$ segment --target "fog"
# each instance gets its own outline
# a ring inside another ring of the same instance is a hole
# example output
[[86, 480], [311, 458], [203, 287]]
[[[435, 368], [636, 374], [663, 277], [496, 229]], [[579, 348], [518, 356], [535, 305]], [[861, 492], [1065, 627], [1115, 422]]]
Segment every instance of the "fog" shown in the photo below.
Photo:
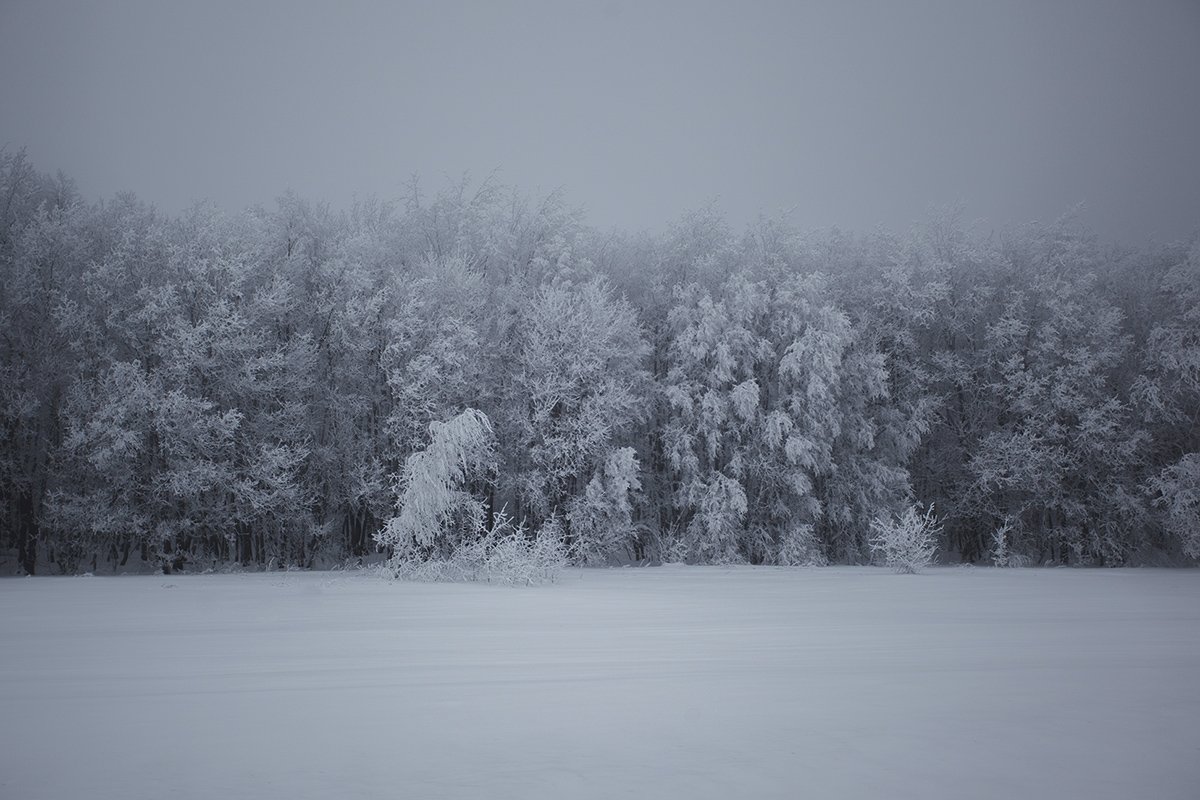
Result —
[[736, 225], [782, 211], [799, 227], [906, 228], [937, 206], [962, 203], [967, 216], [993, 226], [1052, 220], [1073, 208], [1106, 239], [1167, 241], [1187, 235], [1200, 221], [1200, 5], [1193, 2], [832, 2], [729, 4], [617, 2], [588, 3], [313, 3], [5, 2], [0, 13], [0, 144], [73, 177], [88, 200], [128, 189], [171, 214], [204, 197], [232, 210], [271, 200], [287, 188], [340, 206], [362, 196], [401, 197], [414, 173], [431, 189], [467, 173], [477, 182], [493, 175], [534, 195], [561, 188], [595, 226], [656, 230], [688, 209], [714, 204]]

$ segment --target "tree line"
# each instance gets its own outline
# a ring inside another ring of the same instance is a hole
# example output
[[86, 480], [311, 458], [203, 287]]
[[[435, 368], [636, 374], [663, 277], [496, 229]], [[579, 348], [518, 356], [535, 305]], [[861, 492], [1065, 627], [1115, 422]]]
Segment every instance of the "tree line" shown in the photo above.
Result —
[[461, 184], [426, 198], [415, 183], [402, 202], [363, 201], [341, 212], [287, 193], [272, 206], [229, 215], [203, 203], [170, 217], [129, 195], [85, 203], [68, 178], [42, 175], [19, 153], [2, 153], [0, 161], [0, 498], [7, 557], [26, 572], [119, 569], [133, 559], [169, 568], [234, 562], [262, 566], [324, 566], [378, 551], [377, 534], [396, 526], [410, 458], [429, 449], [435, 430], [469, 409], [486, 419], [495, 466], [470, 486], [490, 524], [500, 515], [531, 539], [553, 529], [580, 563], [654, 562], [813, 564], [866, 562], [872, 522], [919, 504], [937, 510], [942, 559], [1009, 564], [1177, 563], [1200, 556], [1200, 242], [1130, 248], [1107, 244], [1072, 218], [999, 232], [978, 231], [955, 212], [937, 214], [908, 234], [806, 233], [767, 217], [736, 232], [712, 209], [688, 213], [659, 235], [594, 230], [556, 194], [533, 200], [495, 183]]

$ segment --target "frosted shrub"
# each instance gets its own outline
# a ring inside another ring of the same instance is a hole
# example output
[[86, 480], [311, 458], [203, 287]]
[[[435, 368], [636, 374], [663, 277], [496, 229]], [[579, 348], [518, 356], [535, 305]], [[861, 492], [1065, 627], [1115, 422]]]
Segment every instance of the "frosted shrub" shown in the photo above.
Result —
[[531, 538], [525, 526], [514, 524], [504, 511], [500, 511], [490, 532], [480, 534], [475, 540], [461, 542], [449, 555], [424, 557], [411, 550], [391, 559], [386, 566], [386, 574], [397, 579], [430, 582], [484, 582], [514, 585], [535, 585], [554, 582], [568, 563], [568, 555], [561, 529], [553, 520], [541, 530], [536, 538]]
[[991, 555], [994, 566], [1001, 567], [1014, 566], [1011, 558], [1010, 547], [1010, 537], [1013, 527], [1013, 522], [1011, 517], [1005, 519], [1004, 523], [993, 532], [992, 537]]
[[872, 552], [890, 568], [899, 573], [916, 573], [932, 563], [941, 529], [934, 515], [932, 504], [924, 514], [914, 504], [894, 518], [878, 518], [871, 522], [872, 537], [869, 542]]
[[484, 580], [515, 585], [535, 585], [555, 581], [561, 571], [568, 563], [567, 549], [560, 535], [552, 531], [544, 530], [531, 541], [522, 528], [513, 534], [496, 539], [485, 556], [482, 574]]

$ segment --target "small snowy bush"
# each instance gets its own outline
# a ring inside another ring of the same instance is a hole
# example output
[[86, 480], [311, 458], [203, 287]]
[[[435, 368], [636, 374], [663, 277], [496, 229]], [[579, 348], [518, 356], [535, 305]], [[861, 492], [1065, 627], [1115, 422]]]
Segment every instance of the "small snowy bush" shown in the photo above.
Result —
[[991, 556], [994, 566], [1001, 567], [1014, 566], [1010, 549], [1010, 538], [1013, 528], [1013, 519], [1009, 517], [1004, 520], [1002, 525], [993, 531], [992, 538]]
[[544, 530], [531, 541], [521, 529], [519, 533], [497, 539], [486, 553], [481, 574], [486, 581], [519, 585], [535, 585], [555, 581], [561, 571], [568, 564], [568, 553], [561, 536]]
[[942, 528], [934, 516], [934, 509], [932, 504], [924, 514], [915, 505], [909, 507], [898, 516], [890, 518], [876, 518], [871, 524], [872, 537], [868, 543], [877, 558], [882, 558], [886, 566], [899, 573], [916, 573], [931, 564], [936, 550], [937, 540]]
[[463, 541], [448, 555], [424, 557], [414, 551], [399, 554], [385, 565], [386, 574], [397, 579], [428, 582], [484, 582], [514, 585], [536, 585], [555, 581], [568, 563], [568, 554], [561, 530], [552, 520], [534, 539], [530, 537], [525, 526], [515, 524], [502, 510], [497, 516], [492, 529], [471, 541]]

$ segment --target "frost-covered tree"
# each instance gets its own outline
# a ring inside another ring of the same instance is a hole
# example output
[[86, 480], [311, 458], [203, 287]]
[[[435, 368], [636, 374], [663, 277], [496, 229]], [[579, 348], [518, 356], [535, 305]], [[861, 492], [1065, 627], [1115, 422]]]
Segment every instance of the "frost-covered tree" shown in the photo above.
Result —
[[935, 306], [946, 297], [947, 260], [956, 257], [961, 244], [951, 214], [937, 218], [931, 225], [925, 242], [918, 236], [904, 239], [880, 233], [860, 239], [841, 234], [803, 242], [801, 262], [818, 264], [829, 273], [836, 303], [851, 321], [852, 334], [843, 354], [838, 404], [841, 420], [833, 454], [837, 477], [821, 483], [826, 522], [821, 529], [831, 558], [858, 563], [868, 557], [866, 533], [873, 518], [902, 511], [916, 490], [912, 478], [918, 448], [927, 440], [937, 403], [926, 358]]
[[481, 487], [494, 480], [496, 465], [495, 436], [489, 419], [477, 409], [468, 409], [447, 421], [430, 423], [430, 445], [407, 458], [403, 473], [396, 482], [398, 512], [376, 535], [377, 542], [391, 552], [386, 566], [393, 576], [406, 579], [448, 581], [479, 580], [519, 584], [532, 584], [553, 581], [567, 562], [568, 550], [555, 517], [534, 536], [502, 510], [489, 518]]
[[770, 358], [771, 344], [758, 333], [757, 319], [766, 305], [762, 286], [740, 273], [728, 279], [717, 299], [695, 284], [682, 291], [669, 319], [673, 333], [669, 356], [671, 365], [662, 389], [667, 416], [663, 436], [667, 460], [675, 477], [674, 507], [679, 511], [674, 530], [663, 532], [667, 538], [664, 549], [674, 558], [725, 562], [746, 559], [743, 533], [748, 506], [744, 482], [748, 458], [761, 417], [761, 390], [757, 372], [761, 362]]
[[433, 421], [430, 425], [429, 445], [407, 457], [403, 473], [396, 478], [397, 512], [376, 535], [376, 542], [392, 551], [392, 564], [409, 558], [415, 553], [423, 557], [449, 555], [463, 542], [479, 535], [483, 530], [485, 519], [485, 502], [471, 488], [492, 478], [495, 470], [495, 441], [491, 423], [485, 414], [475, 409], [468, 409], [445, 422]]
[[751, 559], [788, 563], [819, 563], [824, 559], [817, 526], [824, 514], [818, 487], [833, 471], [833, 447], [842, 427], [838, 406], [843, 357], [853, 337], [849, 321], [833, 304], [820, 275], [802, 276], [785, 274], [764, 285], [767, 302], [762, 333], [771, 350], [756, 369], [762, 388], [755, 428], [747, 446], [745, 483], [749, 497], [746, 550]]
[[21, 567], [31, 575], [37, 568], [39, 546], [47, 541], [42, 522], [44, 501], [54, 482], [52, 467], [61, 439], [60, 408], [79, 359], [86, 355], [74, 346], [79, 331], [79, 280], [89, 249], [87, 230], [92, 211], [77, 201], [68, 185], [59, 185], [34, 171], [22, 154], [0, 153], [0, 432], [0, 519]]
[[[673, 549], [694, 559], [718, 558], [817, 564], [829, 557], [863, 559], [866, 526], [883, 510], [890, 511], [909, 496], [906, 463], [920, 434], [920, 422], [903, 413], [888, 415], [889, 378], [884, 359], [838, 307], [820, 275], [801, 276], [784, 270], [758, 283], [737, 275], [724, 288], [720, 301], [697, 291], [672, 313], [678, 331], [671, 352], [674, 362], [666, 382], [668, 452], [679, 483], [676, 504], [681, 513], [683, 538]], [[896, 430], [906, 424], [905, 437]]]
[[480, 319], [485, 315], [486, 299], [480, 277], [459, 257], [439, 258], [427, 255], [409, 278], [408, 285], [395, 288], [398, 302], [394, 315], [386, 322], [383, 332], [387, 342], [379, 356], [390, 394], [390, 411], [386, 424], [392, 447], [402, 453], [411, 452], [424, 444], [430, 423], [469, 402], [479, 402], [483, 355]]
[[59, 533], [60, 553], [70, 571], [88, 554], [120, 552], [121, 564], [128, 559], [131, 548], [140, 548], [142, 556], [161, 564], [174, 561], [189, 548], [191, 537], [221, 537], [231, 522], [226, 497], [237, 488], [234, 467], [235, 434], [243, 418], [237, 411], [219, 412], [213, 404], [164, 387], [160, 378], [136, 363], [116, 363], [97, 379], [74, 385], [64, 409], [67, 430], [60, 456], [60, 484], [48, 501], [48, 520]]
[[752, 461], [754, 533], [764, 557], [783, 563], [820, 562], [826, 557], [821, 539], [829, 541], [828, 492], [826, 488], [839, 469], [834, 456], [846, 426], [854, 421], [844, 419], [845, 393], [860, 388], [847, 378], [846, 361], [856, 338], [849, 319], [833, 303], [819, 275], [804, 277], [787, 276], [773, 292], [769, 336], [776, 349], [765, 373], [768, 393], [757, 458]]
[[1162, 277], [1153, 297], [1157, 319], [1144, 344], [1144, 369], [1133, 381], [1134, 400], [1152, 434], [1149, 450], [1151, 476], [1147, 484], [1155, 507], [1161, 514], [1161, 524], [1172, 541], [1164, 549], [1180, 548], [1191, 558], [1200, 558], [1200, 432], [1200, 245], [1198, 241]]
[[[516, 340], [513, 368], [505, 373], [503, 441], [510, 456], [506, 463], [505, 483], [519, 501], [519, 509], [536, 525], [556, 514], [566, 520], [568, 541], [573, 541], [576, 515], [571, 510], [597, 475], [610, 484], [604, 492], [619, 492], [613, 481], [634, 486], [637, 460], [619, 454], [638, 423], [645, 418], [646, 394], [645, 345], [639, 324], [628, 302], [613, 296], [604, 282], [590, 281], [580, 286], [547, 287], [538, 291], [524, 312]], [[589, 558], [601, 558], [595, 538], [579, 551]], [[595, 536], [594, 527], [586, 535]]]
[[395, 317], [403, 251], [396, 248], [399, 232], [392, 205], [375, 201], [358, 202], [340, 216], [289, 194], [279, 199], [274, 210], [253, 215], [243, 235], [247, 257], [268, 266], [271, 281], [251, 288], [255, 296], [268, 287], [277, 305], [271, 314], [271, 329], [289, 343], [294, 355], [311, 357], [307, 385], [294, 389], [292, 396], [303, 403], [296, 418], [305, 453], [297, 475], [297, 487], [304, 495], [304, 518], [291, 522], [291, 559], [337, 558], [339, 554], [364, 555], [371, 546], [371, 535], [391, 511], [388, 477], [403, 460], [390, 447], [385, 426], [392, 403], [381, 358], [389, 341], [387, 326]]
[[1142, 439], [1129, 408], [1117, 394], [1108, 373], [1120, 362], [1129, 341], [1121, 335], [1119, 312], [1097, 301], [1084, 278], [1074, 282], [1041, 281], [1029, 292], [1015, 293], [1008, 309], [989, 332], [993, 366], [991, 394], [998, 401], [999, 423], [993, 431], [982, 438], [968, 464], [975, 481], [972, 494], [979, 508], [997, 521], [1011, 515], [1018, 525], [1017, 537], [1032, 537], [1041, 557], [1075, 561], [1092, 559], [1120, 563], [1137, 545], [1145, 520], [1126, 480], [1135, 470]]
[[1151, 488], [1156, 494], [1155, 505], [1164, 512], [1166, 530], [1175, 537], [1185, 555], [1195, 559], [1200, 558], [1200, 453], [1189, 453], [1165, 469], [1151, 480]]
[[633, 544], [639, 537], [633, 516], [633, 502], [641, 488], [638, 462], [633, 448], [623, 447], [611, 451], [601, 466], [597, 469], [581, 494], [576, 496], [569, 504], [567, 515], [570, 525], [573, 546], [577, 560], [586, 564], [603, 563], [610, 555], [624, 555], [627, 545]]

